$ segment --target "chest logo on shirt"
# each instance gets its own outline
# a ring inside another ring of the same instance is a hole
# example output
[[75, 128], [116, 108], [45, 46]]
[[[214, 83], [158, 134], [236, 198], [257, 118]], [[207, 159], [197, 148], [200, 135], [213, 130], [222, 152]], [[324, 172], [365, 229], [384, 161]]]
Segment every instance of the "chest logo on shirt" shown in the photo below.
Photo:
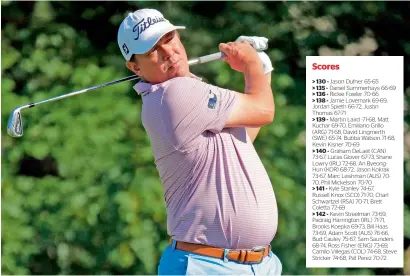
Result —
[[209, 97], [208, 104], [208, 108], [213, 109], [215, 109], [217, 100], [217, 97], [213, 92], [209, 91]]

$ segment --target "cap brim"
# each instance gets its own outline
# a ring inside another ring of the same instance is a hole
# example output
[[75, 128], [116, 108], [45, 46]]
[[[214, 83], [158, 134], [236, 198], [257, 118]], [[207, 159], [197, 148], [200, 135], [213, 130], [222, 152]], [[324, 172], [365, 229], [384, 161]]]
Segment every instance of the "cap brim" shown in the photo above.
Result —
[[168, 33], [175, 30], [181, 29], [185, 29], [185, 26], [174, 26], [172, 25], [165, 29], [161, 32], [162, 34], [154, 38], [154, 37], [148, 42], [146, 48], [138, 52], [139, 53], [134, 52], [134, 54], [144, 54], [151, 50], [162, 37]]

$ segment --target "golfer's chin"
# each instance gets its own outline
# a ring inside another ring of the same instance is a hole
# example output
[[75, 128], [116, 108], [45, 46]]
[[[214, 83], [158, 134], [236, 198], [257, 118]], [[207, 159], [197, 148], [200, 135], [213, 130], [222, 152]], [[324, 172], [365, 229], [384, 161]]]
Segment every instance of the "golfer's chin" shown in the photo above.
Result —
[[150, 83], [155, 84], [164, 82], [174, 78], [181, 77], [188, 77], [190, 76], [189, 67], [188, 65], [184, 66], [182, 66], [178, 64], [177, 66], [173, 66], [169, 68], [165, 71], [159, 72], [156, 74], [151, 78], [147, 78], [146, 80]]
[[169, 68], [166, 73], [167, 73], [167, 76], [168, 80], [173, 78], [180, 77], [189, 77], [189, 67], [186, 68], [182, 66], [180, 66], [173, 68]]

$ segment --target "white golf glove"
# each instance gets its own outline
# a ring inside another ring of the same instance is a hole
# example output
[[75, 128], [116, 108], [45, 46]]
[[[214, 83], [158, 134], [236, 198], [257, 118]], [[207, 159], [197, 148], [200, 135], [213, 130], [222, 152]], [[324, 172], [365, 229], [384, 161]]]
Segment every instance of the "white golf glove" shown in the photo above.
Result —
[[274, 70], [272, 63], [269, 57], [263, 50], [266, 50], [268, 47], [268, 39], [264, 37], [248, 36], [241, 36], [236, 39], [236, 41], [246, 41], [252, 45], [258, 52], [258, 54], [263, 64], [264, 72], [266, 74]]

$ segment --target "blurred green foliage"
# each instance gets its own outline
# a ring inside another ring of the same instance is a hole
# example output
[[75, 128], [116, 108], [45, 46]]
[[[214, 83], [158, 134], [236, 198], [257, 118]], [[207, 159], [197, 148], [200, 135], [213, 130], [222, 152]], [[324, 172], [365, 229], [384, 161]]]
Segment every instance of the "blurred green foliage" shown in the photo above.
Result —
[[[409, 110], [410, 98], [410, 19], [408, 2], [116, 2], [32, 2], [2, 1], [1, 115], [2, 129], [2, 249], [2, 273], [7, 274], [155, 274], [159, 258], [167, 242], [165, 204], [149, 141], [140, 122], [141, 99], [133, 91], [131, 83], [124, 83], [32, 109], [23, 112], [25, 131], [24, 138], [14, 139], [6, 135], [7, 118], [13, 108], [130, 75], [116, 42], [117, 28], [127, 13], [143, 7], [157, 8], [173, 23], [188, 26], [180, 33], [190, 58], [216, 52], [220, 42], [232, 41], [242, 34], [269, 37], [268, 53], [275, 66], [272, 83], [275, 95], [276, 115], [274, 123], [262, 129], [255, 145], [273, 183], [279, 206], [279, 230], [271, 246], [283, 262], [283, 274], [404, 274], [402, 269], [306, 269], [305, 261], [305, 55], [403, 55], [405, 59], [405, 173], [404, 177], [405, 227], [404, 248], [410, 245], [410, 114]], [[194, 73], [217, 85], [242, 91], [244, 82], [242, 75], [231, 70], [226, 64], [219, 61], [191, 68]]]

